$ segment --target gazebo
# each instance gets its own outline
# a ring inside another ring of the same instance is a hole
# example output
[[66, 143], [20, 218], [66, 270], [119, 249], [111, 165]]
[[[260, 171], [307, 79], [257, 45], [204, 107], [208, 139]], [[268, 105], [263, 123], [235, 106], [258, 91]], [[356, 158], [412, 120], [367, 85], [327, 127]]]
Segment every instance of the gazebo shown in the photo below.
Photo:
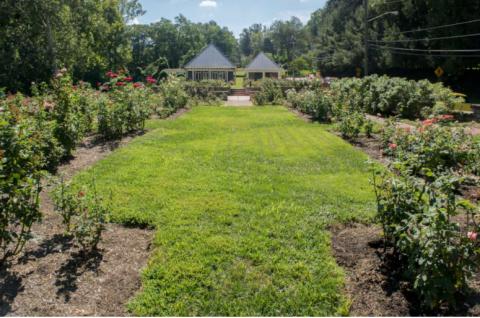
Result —
[[267, 55], [263, 51], [257, 55], [249, 65], [244, 69], [245, 73], [245, 77], [251, 80], [258, 80], [264, 78], [281, 78], [281, 75], [286, 72], [284, 69], [279, 66]]
[[187, 80], [193, 80], [197, 81], [213, 79], [214, 80], [235, 81], [235, 75], [236, 67], [214, 44], [210, 44], [191, 61], [184, 67], [187, 73]]

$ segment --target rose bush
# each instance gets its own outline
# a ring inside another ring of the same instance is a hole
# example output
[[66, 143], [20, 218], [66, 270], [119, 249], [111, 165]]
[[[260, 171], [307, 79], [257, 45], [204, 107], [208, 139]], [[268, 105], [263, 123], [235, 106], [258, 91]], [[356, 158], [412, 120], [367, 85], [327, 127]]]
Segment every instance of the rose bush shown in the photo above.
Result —
[[[398, 127], [391, 121], [386, 127], [380, 130], [380, 138], [385, 155], [391, 156], [397, 160], [403, 162], [407, 162], [415, 174], [420, 173], [423, 168], [427, 168], [435, 172], [447, 169], [462, 172], [473, 173], [478, 175], [480, 171], [480, 141], [473, 136], [469, 131], [463, 128], [451, 127], [447, 124], [453, 120], [452, 116], [447, 115], [426, 120], [418, 124], [417, 129], [403, 128]], [[394, 148], [389, 146], [395, 144]]]
[[31, 228], [34, 223], [40, 221], [43, 216], [40, 210], [40, 201], [39, 197], [46, 174], [42, 170], [42, 154], [37, 144], [40, 135], [35, 129], [33, 119], [25, 114], [12, 103], [10, 108], [3, 108], [7, 104], [2, 101], [2, 110], [0, 110], [0, 228], [0, 267], [4, 264], [8, 259], [20, 253], [27, 241], [31, 239]]
[[[378, 211], [377, 218], [383, 229], [385, 244], [393, 243], [395, 247], [394, 253], [406, 261], [407, 267], [406, 276], [411, 279], [414, 288], [420, 295], [424, 305], [431, 308], [436, 308], [445, 303], [455, 306], [454, 296], [457, 291], [469, 289], [469, 281], [476, 273], [478, 266], [477, 260], [480, 255], [476, 241], [479, 207], [456, 195], [456, 190], [465, 179], [447, 174], [435, 174], [430, 170], [425, 168], [422, 174], [424, 178], [420, 179], [413, 175], [414, 171], [407, 165], [398, 162], [390, 166], [390, 170], [375, 168], [373, 181], [377, 200]], [[467, 220], [462, 224], [457, 220]]]

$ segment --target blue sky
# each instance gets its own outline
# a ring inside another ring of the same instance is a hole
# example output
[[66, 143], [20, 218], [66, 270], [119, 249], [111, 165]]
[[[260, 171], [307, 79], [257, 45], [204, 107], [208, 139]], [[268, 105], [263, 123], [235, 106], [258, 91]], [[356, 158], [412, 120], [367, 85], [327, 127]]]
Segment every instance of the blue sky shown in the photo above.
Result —
[[269, 26], [275, 19], [280, 20], [286, 20], [295, 15], [305, 23], [309, 20], [311, 13], [324, 6], [326, 0], [139, 0], [147, 12], [144, 16], [139, 17], [137, 23], [146, 24], [158, 21], [162, 18], [166, 18], [172, 20], [181, 13], [192, 22], [207, 22], [213, 20], [217, 22], [221, 27], [226, 26], [237, 36], [241, 33], [243, 29], [255, 23], [261, 23]]

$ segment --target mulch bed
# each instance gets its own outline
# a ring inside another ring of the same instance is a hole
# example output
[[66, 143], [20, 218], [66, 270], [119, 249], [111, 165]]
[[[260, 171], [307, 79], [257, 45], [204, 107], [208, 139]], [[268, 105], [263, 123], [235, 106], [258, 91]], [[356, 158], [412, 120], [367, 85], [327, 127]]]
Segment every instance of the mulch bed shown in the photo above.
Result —
[[[151, 254], [150, 243], [154, 232], [148, 229], [130, 228], [109, 224], [97, 251], [85, 253], [73, 242], [72, 237], [64, 237], [61, 217], [55, 214], [50, 196], [51, 188], [45, 188], [41, 195], [42, 203], [42, 211], [45, 215], [42, 223], [34, 225], [32, 232], [34, 239], [26, 244], [23, 252], [8, 265], [0, 270], [0, 316], [125, 316], [125, 304], [141, 289], [141, 271], [147, 264]], [[94, 136], [87, 137], [79, 146], [72, 159], [63, 163], [58, 169], [57, 173], [63, 172], [68, 180], [79, 172], [91, 166], [144, 133], [142, 133], [126, 135], [122, 140], [102, 140]], [[181, 109], [166, 119], [175, 119], [186, 113], [190, 109]]]
[[412, 290], [412, 286], [404, 277], [405, 270], [403, 264], [392, 255], [393, 247], [389, 247], [385, 250], [381, 237], [381, 229], [377, 226], [358, 225], [344, 226], [330, 229], [332, 236], [331, 246], [333, 254], [339, 265], [345, 269], [347, 276], [345, 291], [351, 300], [351, 316], [473, 316], [480, 316], [480, 274], [476, 276], [471, 283], [473, 291], [469, 294], [457, 294], [457, 311], [445, 307], [435, 311], [426, 311], [421, 308], [418, 296]]

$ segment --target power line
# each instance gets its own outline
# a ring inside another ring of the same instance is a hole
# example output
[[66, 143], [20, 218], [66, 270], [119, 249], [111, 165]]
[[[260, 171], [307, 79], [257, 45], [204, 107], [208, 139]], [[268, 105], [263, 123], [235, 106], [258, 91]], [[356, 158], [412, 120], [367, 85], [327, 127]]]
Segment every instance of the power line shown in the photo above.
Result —
[[399, 0], [397, 1], [393, 1], [382, 3], [376, 3], [373, 5], [386, 5], [391, 4], [405, 2], [409, 0]]
[[[474, 20], [463, 22], [452, 24], [434, 27], [422, 29], [412, 30], [408, 31], [396, 32], [398, 33], [389, 34], [390, 35], [394, 35], [412, 33], [416, 32], [425, 31], [439, 29], [444, 28], [451, 27], [468, 24], [473, 23], [480, 22], [480, 19], [476, 19], [478, 20]], [[385, 33], [381, 34], [377, 34], [380, 36], [385, 35], [388, 35]]]
[[406, 48], [390, 47], [382, 46], [371, 44], [370, 44], [372, 47], [385, 48], [396, 50], [405, 51], [410, 51], [429, 52], [480, 52], [480, 49], [462, 50], [442, 50], [422, 49], [412, 49]]
[[358, 44], [354, 44], [341, 48], [335, 49], [324, 51], [317, 52], [317, 54], [322, 54], [326, 53], [333, 52], [339, 49], [344, 49], [352, 47], [352, 46], [356, 46]]
[[[441, 58], [448, 57], [467, 58], [472, 58], [472, 57], [476, 58], [480, 57], [480, 55], [456, 55], [452, 54], [446, 55], [440, 54], [442, 55], [436, 54], [420, 54], [416, 53], [398, 52], [389, 50], [389, 53], [393, 54], [402, 55], [418, 56], [429, 57], [443, 57]], [[390, 48], [386, 47], [382, 48], [375, 47], [371, 47], [374, 49], [378, 50], [387, 49], [387, 50]]]
[[480, 33], [475, 33], [477, 34], [472, 34], [455, 36], [445, 37], [434, 38], [414, 39], [396, 40], [392, 40], [384, 41], [384, 40], [368, 41], [371, 43], [389, 43], [406, 42], [425, 41], [443, 40], [446, 39], [463, 38], [476, 36], [480, 36]]

